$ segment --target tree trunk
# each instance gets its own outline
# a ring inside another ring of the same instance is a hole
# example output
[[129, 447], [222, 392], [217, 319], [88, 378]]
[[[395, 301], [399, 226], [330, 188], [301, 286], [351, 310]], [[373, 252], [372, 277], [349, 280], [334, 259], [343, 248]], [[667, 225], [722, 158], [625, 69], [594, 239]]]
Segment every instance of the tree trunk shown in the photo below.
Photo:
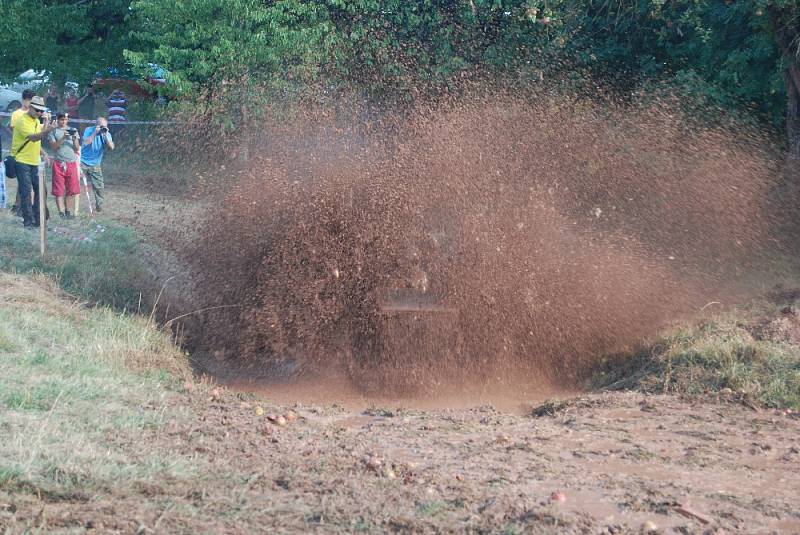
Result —
[[788, 67], [785, 74], [785, 82], [787, 94], [786, 127], [787, 131], [788, 153], [788, 158], [792, 165], [800, 163], [800, 91], [792, 76]]
[[784, 73], [784, 78], [787, 95], [786, 126], [787, 130], [787, 169], [797, 169], [797, 165], [800, 161], [800, 67], [797, 60], [797, 39], [800, 34], [800, 25], [798, 25], [797, 10], [796, 6], [791, 8], [777, 8], [773, 6], [770, 10], [770, 18], [778, 46], [786, 66]]

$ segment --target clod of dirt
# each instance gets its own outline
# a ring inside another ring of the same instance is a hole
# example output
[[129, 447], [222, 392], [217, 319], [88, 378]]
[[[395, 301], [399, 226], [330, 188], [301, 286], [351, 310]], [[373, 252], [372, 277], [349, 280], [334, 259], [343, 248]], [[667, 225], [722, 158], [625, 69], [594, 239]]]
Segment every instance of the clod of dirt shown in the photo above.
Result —
[[495, 439], [495, 442], [499, 444], [505, 444], [510, 442], [510, 436], [504, 433], [500, 433], [502, 434], [497, 435]]
[[550, 502], [555, 503], [562, 503], [566, 502], [566, 494], [560, 491], [556, 491], [551, 494], [550, 498]]
[[751, 328], [751, 333], [757, 339], [778, 342], [786, 342], [796, 345], [800, 344], [800, 319], [792, 307], [786, 307], [781, 311], [782, 315], [778, 317], [764, 319]]
[[368, 469], [377, 472], [380, 470], [384, 463], [383, 459], [377, 456], [369, 456], [364, 459], [364, 463]]
[[641, 529], [642, 533], [646, 534], [657, 533], [658, 531], [658, 527], [654, 522], [650, 521], [646, 521], [641, 525]]

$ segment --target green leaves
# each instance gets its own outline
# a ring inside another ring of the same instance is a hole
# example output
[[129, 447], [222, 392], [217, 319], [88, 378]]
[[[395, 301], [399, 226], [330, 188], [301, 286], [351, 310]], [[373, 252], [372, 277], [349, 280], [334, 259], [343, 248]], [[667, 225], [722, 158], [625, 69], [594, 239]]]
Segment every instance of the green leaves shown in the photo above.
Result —
[[9, 79], [28, 69], [50, 71], [55, 81], [71, 80], [85, 82], [92, 79], [96, 71], [112, 66], [120, 67], [123, 49], [129, 45], [126, 15], [129, 0], [92, 0], [83, 2], [72, 0], [3, 0], [0, 4], [0, 78]]

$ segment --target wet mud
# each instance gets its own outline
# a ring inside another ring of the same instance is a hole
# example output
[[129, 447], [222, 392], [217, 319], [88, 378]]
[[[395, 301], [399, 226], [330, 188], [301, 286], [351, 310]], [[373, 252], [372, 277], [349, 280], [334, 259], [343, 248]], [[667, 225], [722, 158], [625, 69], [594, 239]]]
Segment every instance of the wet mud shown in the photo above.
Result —
[[250, 153], [247, 165], [231, 173], [218, 202], [177, 254], [188, 266], [197, 291], [183, 308], [199, 312], [186, 319], [190, 348], [204, 370], [233, 381], [286, 381], [334, 373], [365, 394], [429, 394], [445, 389], [471, 391], [491, 384], [500, 391], [534, 383], [571, 389], [594, 362], [605, 355], [629, 351], [669, 322], [688, 317], [723, 293], [727, 299], [748, 293], [744, 281], [756, 268], [766, 275], [776, 216], [774, 196], [779, 180], [767, 142], [754, 133], [695, 125], [664, 103], [618, 105], [551, 96], [495, 95], [460, 99], [351, 124], [316, 111], [264, 129], [259, 149]]

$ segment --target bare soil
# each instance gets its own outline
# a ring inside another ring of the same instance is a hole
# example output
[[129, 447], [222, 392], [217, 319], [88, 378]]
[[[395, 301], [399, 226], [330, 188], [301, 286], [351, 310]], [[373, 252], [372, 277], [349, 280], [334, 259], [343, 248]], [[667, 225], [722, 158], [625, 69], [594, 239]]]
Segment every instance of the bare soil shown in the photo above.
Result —
[[[107, 447], [128, 451], [135, 458], [138, 443], [156, 444], [167, 457], [197, 465], [198, 475], [177, 480], [122, 482], [97, 492], [52, 496], [36, 491], [9, 493], [0, 490], [0, 527], [13, 534], [27, 531], [124, 533], [380, 532], [575, 533], [800, 533], [800, 507], [796, 501], [800, 480], [800, 416], [796, 412], [764, 410], [723, 399], [687, 400], [672, 396], [648, 396], [632, 393], [598, 393], [576, 396], [563, 393], [510, 391], [502, 398], [462, 395], [458, 399], [408, 400], [350, 395], [326, 383], [226, 388], [189, 382], [159, 403], [135, 410], [161, 411], [165, 424], [135, 436], [108, 437]], [[176, 209], [189, 218], [199, 206], [171, 207], [169, 200], [111, 185], [108, 213], [138, 228], [149, 242], [152, 267], [176, 295], [193, 291], [190, 281], [180, 281], [180, 265], [157, 245], [166, 239], [153, 211]], [[556, 401], [544, 401], [542, 396], [555, 394]]]
[[[604, 533], [724, 533], [797, 533], [800, 529], [796, 490], [800, 487], [800, 418], [797, 413], [755, 410], [740, 405], [712, 400], [692, 402], [670, 397], [629, 394], [597, 394], [503, 412], [487, 405], [470, 408], [425, 410], [381, 406], [358, 411], [338, 404], [279, 406], [249, 394], [186, 383], [183, 392], [167, 404], [139, 409], [164, 411], [166, 426], [111, 443], [135, 456], [140, 440], [160, 446], [171, 459], [190, 460], [202, 470], [200, 477], [171, 481], [121, 483], [107, 492], [58, 496], [0, 492], [0, 525], [12, 534], [39, 527], [48, 532], [149, 533], [355, 532]], [[188, 419], [171, 417], [178, 412], [188, 412]]]

